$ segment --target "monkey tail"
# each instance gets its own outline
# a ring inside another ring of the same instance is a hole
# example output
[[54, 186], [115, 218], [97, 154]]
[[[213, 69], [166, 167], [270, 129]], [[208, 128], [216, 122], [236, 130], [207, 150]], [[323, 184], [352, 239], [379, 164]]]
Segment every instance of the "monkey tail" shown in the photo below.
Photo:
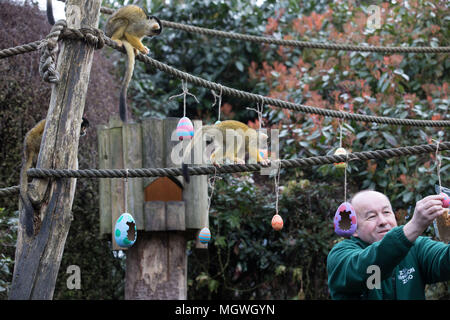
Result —
[[55, 24], [55, 20], [53, 15], [52, 0], [47, 0], [47, 10], [46, 10], [48, 21], [50, 25], [54, 25]]
[[122, 40], [124, 46], [126, 50], [127, 56], [128, 57], [127, 62], [126, 70], [123, 81], [120, 96], [119, 109], [120, 117], [123, 122], [127, 122], [127, 89], [133, 73], [134, 69], [135, 58], [134, 49], [132, 45], [126, 40]]
[[24, 159], [20, 175], [20, 198], [22, 203], [23, 209], [23, 218], [22, 222], [25, 227], [26, 233], [29, 238], [33, 235], [34, 221], [34, 209], [30, 200], [27, 194], [28, 185], [28, 181], [27, 170], [31, 167], [32, 159], [31, 155], [27, 160], [25, 153], [24, 155]]

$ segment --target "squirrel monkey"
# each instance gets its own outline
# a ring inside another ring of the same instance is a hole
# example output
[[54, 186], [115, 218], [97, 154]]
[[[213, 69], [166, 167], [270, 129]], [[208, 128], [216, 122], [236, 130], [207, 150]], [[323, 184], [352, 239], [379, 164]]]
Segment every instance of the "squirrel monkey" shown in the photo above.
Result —
[[148, 16], [143, 9], [135, 5], [128, 5], [117, 10], [107, 21], [105, 29], [105, 34], [118, 44], [119, 46], [123, 45], [126, 51], [128, 57], [126, 70], [123, 81], [120, 95], [119, 110], [122, 121], [127, 122], [127, 108], [126, 103], [127, 89], [133, 73], [135, 60], [135, 56], [139, 52], [145, 54], [149, 54], [149, 49], [142, 44], [142, 38], [146, 36], [155, 36], [161, 33], [162, 27], [160, 20], [153, 16]]
[[[20, 197], [24, 211], [23, 223], [27, 234], [30, 238], [33, 234], [34, 224], [34, 208], [27, 194], [28, 184], [28, 178], [27, 171], [30, 167], [35, 165], [40, 151], [41, 142], [46, 122], [45, 118], [36, 124], [32, 129], [27, 132], [24, 141], [24, 145], [21, 170], [20, 175]], [[89, 126], [89, 121], [83, 117], [82, 120], [80, 136], [84, 136]]]
[[[186, 159], [190, 158], [191, 151], [195, 144], [203, 142], [203, 134], [211, 135], [213, 137], [215, 149], [214, 150], [210, 157], [211, 162], [216, 166], [220, 166], [224, 159], [227, 159], [239, 164], [245, 164], [245, 160], [238, 157], [242, 154], [245, 158], [245, 152], [248, 152], [249, 159], [254, 159], [259, 163], [265, 165], [269, 164], [269, 160], [263, 159], [258, 150], [258, 145], [261, 140], [269, 138], [266, 134], [259, 132], [243, 123], [235, 120], [226, 120], [214, 125], [202, 126], [201, 129], [194, 134], [194, 138], [190, 141], [183, 155], [182, 167], [183, 175], [186, 182], [189, 183], [189, 176], [187, 170]], [[237, 143], [231, 142], [233, 147], [231, 151], [226, 140], [230, 138], [235, 139]], [[225, 153], [223, 152], [225, 147]]]

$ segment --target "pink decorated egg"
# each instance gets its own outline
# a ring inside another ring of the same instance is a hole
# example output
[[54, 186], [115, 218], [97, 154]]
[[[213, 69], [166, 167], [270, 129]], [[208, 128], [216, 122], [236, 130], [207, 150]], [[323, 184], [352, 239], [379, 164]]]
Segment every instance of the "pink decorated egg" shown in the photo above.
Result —
[[182, 117], [179, 121], [176, 128], [176, 133], [179, 140], [187, 140], [191, 139], [194, 135], [194, 128], [192, 123], [190, 119], [186, 117]]
[[447, 193], [441, 192], [440, 195], [444, 196], [444, 199], [442, 201], [442, 207], [445, 208], [449, 208], [450, 204], [450, 199], [449, 195], [445, 194]]
[[276, 214], [275, 214], [272, 219], [272, 221], [271, 223], [274, 230], [278, 231], [282, 229], [283, 227], [283, 220], [280, 215]]

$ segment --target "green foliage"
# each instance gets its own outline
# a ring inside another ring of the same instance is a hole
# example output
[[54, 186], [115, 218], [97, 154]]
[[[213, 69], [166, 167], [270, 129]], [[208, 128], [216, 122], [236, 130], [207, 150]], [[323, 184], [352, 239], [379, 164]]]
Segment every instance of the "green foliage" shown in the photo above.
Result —
[[[298, 183], [291, 183], [281, 191], [279, 200], [280, 214], [284, 220], [284, 228], [278, 233], [271, 228], [271, 220], [275, 212], [273, 190], [257, 184], [252, 176], [244, 174], [239, 178], [224, 175], [221, 180], [217, 181], [213, 199], [213, 207], [210, 211], [210, 228], [212, 235], [207, 254], [201, 250], [189, 251], [189, 276], [191, 280], [188, 293], [190, 299], [303, 299], [323, 299], [327, 297], [326, 278], [323, 273], [328, 249], [332, 243], [332, 225], [329, 207], [335, 207], [339, 204], [327, 195], [332, 192], [333, 187], [326, 184], [312, 186], [305, 178]], [[271, 185], [273, 179], [267, 176], [263, 185]], [[289, 172], [283, 170], [282, 175], [289, 175]]]
[[[194, 250], [193, 240], [188, 245], [188, 299], [328, 299], [326, 257], [333, 244], [341, 240], [333, 234], [332, 218], [344, 195], [343, 172], [330, 165], [316, 167], [282, 170], [280, 185], [279, 212], [285, 223], [281, 232], [273, 231], [270, 221], [275, 212], [273, 178], [256, 174], [224, 175], [216, 184], [210, 215], [211, 240], [208, 250]], [[203, 78], [242, 90], [324, 108], [401, 118], [449, 119], [448, 78], [450, 64], [445, 54], [383, 54], [289, 48], [207, 37], [166, 28], [161, 35], [147, 42], [153, 58]], [[365, 1], [265, 1], [260, 7], [253, 1], [174, 1], [168, 6], [157, 0], [147, 9], [161, 19], [221, 30], [291, 39], [390, 46], [448, 46], [449, 32], [446, 9], [441, 3], [423, 0], [380, 4], [384, 8], [381, 30], [370, 30], [365, 27], [368, 14]], [[74, 218], [67, 241], [55, 292], [55, 299], [117, 299], [123, 297], [124, 259], [112, 255], [108, 242], [97, 238], [98, 226], [98, 186], [96, 181], [79, 179], [73, 210]], [[17, 184], [22, 139], [27, 129], [45, 115], [51, 86], [42, 84], [37, 71], [37, 57], [30, 54], [0, 60], [0, 79], [0, 103], [4, 109], [0, 123], [1, 155], [0, 175], [5, 186]], [[370, 187], [386, 193], [393, 204], [399, 223], [407, 221], [412, 215], [416, 200], [434, 192], [433, 187], [437, 180], [434, 154], [350, 163], [348, 170], [348, 193]], [[299, 114], [266, 106], [265, 126], [280, 129], [281, 155], [284, 159], [332, 154], [339, 145], [339, 120]], [[136, 116], [181, 116], [182, 99], [168, 101], [169, 97], [181, 92], [181, 82], [138, 61], [129, 94], [131, 105]], [[448, 133], [439, 128], [419, 128], [381, 125], [346, 121], [343, 128], [343, 146], [352, 151], [364, 151], [427, 143], [434, 139], [448, 140]], [[121, 78], [122, 62], [113, 66], [97, 53], [92, 72], [86, 109], [93, 127], [116, 110], [118, 96], [117, 81], [103, 70], [111, 69]], [[5, 16], [17, 7], [2, 3], [0, 22], [4, 47], [30, 42], [45, 36], [50, 29], [43, 15], [20, 7], [21, 14], [11, 16], [25, 18], [18, 24]], [[6, 298], [5, 290], [11, 279], [17, 218], [17, 199], [1, 199], [0, 226], [0, 298]], [[218, 114], [212, 94], [204, 88], [188, 86], [201, 103], [187, 97], [187, 113], [190, 118], [213, 122]], [[245, 109], [247, 103], [231, 97], [222, 97], [222, 117], [247, 121], [255, 118], [255, 114]], [[80, 146], [80, 168], [96, 168], [95, 129]], [[69, 265], [80, 265], [83, 289], [71, 291], [66, 288], [66, 270]], [[428, 286], [427, 297], [437, 299], [448, 298], [448, 285]], [[448, 185], [449, 155], [443, 152], [441, 173], [442, 184]], [[121, 1], [103, 1], [104, 5], [117, 7], [125, 3]], [[115, 52], [105, 50], [112, 58], [124, 56]]]

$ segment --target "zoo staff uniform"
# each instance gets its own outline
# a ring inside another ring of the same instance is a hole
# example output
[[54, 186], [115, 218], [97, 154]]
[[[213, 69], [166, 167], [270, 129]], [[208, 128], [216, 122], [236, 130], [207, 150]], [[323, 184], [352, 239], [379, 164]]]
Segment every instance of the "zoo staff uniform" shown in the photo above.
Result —
[[[426, 237], [418, 237], [413, 244], [406, 237], [403, 231], [403, 226], [394, 228], [384, 235], [382, 240], [369, 244], [356, 237], [351, 237], [340, 242], [333, 247], [327, 258], [328, 284], [332, 299], [359, 299], [366, 300], [397, 299], [401, 300], [414, 299], [425, 299], [424, 289], [426, 284], [450, 280], [450, 246], [440, 242], [434, 241]], [[368, 271], [368, 266], [378, 266], [381, 280], [381, 289], [369, 289], [370, 285], [375, 283], [376, 273], [372, 267]]]

